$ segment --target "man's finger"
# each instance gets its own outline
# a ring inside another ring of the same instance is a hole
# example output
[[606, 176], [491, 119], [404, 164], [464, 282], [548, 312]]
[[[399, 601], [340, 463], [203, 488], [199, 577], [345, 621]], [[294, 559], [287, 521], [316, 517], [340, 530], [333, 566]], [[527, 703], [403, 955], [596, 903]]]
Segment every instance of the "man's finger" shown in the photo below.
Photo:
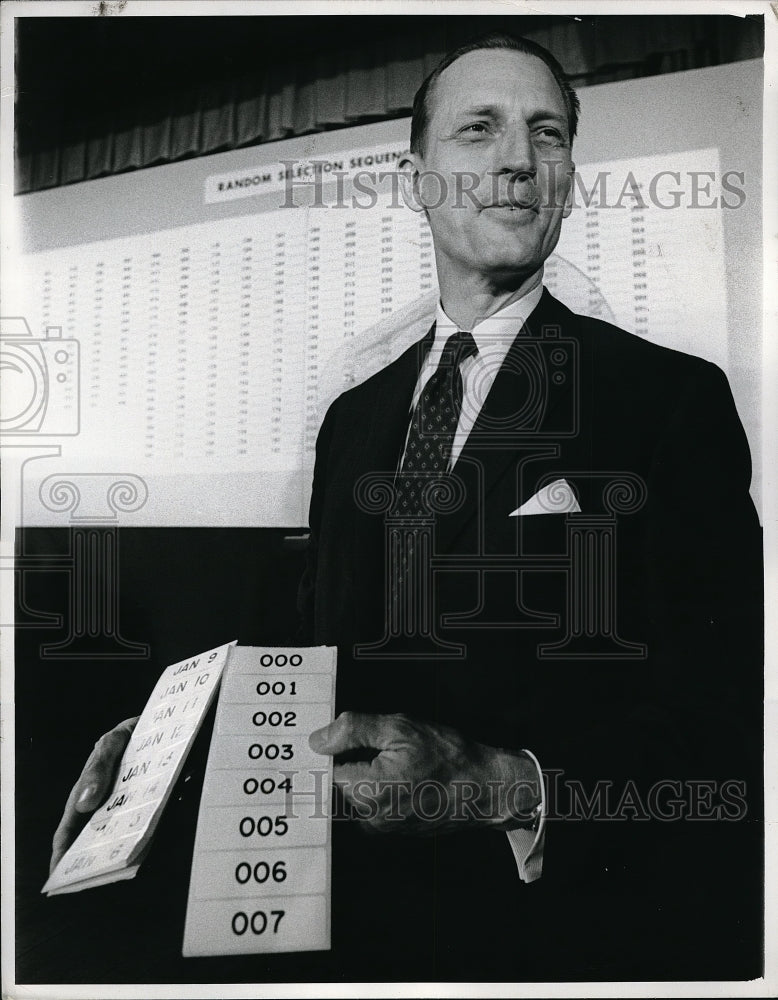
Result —
[[338, 787], [350, 798], [353, 788], [365, 782], [375, 784], [376, 780], [375, 770], [372, 766], [372, 762], [351, 762], [335, 765], [333, 772], [333, 784]]
[[330, 724], [310, 734], [309, 743], [312, 749], [319, 753], [333, 755], [360, 748], [369, 748], [379, 750], [387, 749], [393, 743], [393, 717], [354, 712], [343, 712]]
[[70, 793], [62, 817], [53, 837], [50, 873], [54, 869], [86, 823], [88, 814], [92, 812], [103, 802], [109, 791], [119, 763], [138, 720], [136, 717], [124, 721], [99, 739], [82, 772]]
[[138, 718], [125, 720], [98, 740], [76, 784], [74, 806], [76, 811], [82, 813], [92, 812], [100, 805], [108, 793], [116, 773], [116, 769], [125, 750]]
[[[399, 802], [398, 796], [404, 791], [408, 797], [412, 794], [412, 785], [410, 781], [388, 781], [382, 777], [374, 762], [361, 762], [334, 765], [333, 782], [345, 799], [356, 810], [355, 818], [370, 822], [380, 819], [381, 815], [392, 807], [392, 801]], [[400, 818], [396, 813], [395, 818]]]
[[51, 874], [70, 844], [76, 837], [85, 823], [87, 818], [76, 812], [75, 805], [78, 789], [78, 784], [71, 791], [64, 810], [63, 815], [53, 837], [52, 844], [52, 854], [48, 873]]

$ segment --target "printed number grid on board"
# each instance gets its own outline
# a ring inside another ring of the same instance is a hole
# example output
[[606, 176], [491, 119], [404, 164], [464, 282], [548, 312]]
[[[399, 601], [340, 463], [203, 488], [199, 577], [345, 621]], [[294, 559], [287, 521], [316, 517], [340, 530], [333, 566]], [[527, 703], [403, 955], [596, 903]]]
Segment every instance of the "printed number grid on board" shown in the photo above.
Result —
[[[91, 471], [120, 463], [140, 474], [267, 474], [268, 487], [256, 503], [271, 510], [278, 524], [303, 524], [316, 436], [325, 402], [398, 355], [408, 331], [393, 329], [393, 316], [419, 302], [426, 303], [411, 331], [421, 337], [434, 316], [436, 281], [431, 237], [424, 218], [401, 205], [379, 203], [373, 209], [300, 207], [261, 212], [149, 234], [27, 255], [22, 309], [36, 338], [44, 337], [46, 326], [62, 326], [62, 336], [79, 340], [81, 360], [81, 433], [62, 442], [63, 457], [76, 472], [84, 462]], [[599, 176], [607, 176], [607, 198], [588, 205], [578, 187], [576, 207], [563, 226], [559, 246], [546, 265], [546, 286], [575, 311], [601, 317], [658, 343], [696, 353], [728, 370], [726, 281], [721, 210], [669, 212], [650, 204], [644, 211], [630, 192], [630, 175], [646, 199], [652, 178], [662, 172], [719, 172], [719, 156], [715, 148], [579, 166], [581, 184], [591, 194]], [[214, 509], [231, 507], [229, 494], [212, 500]], [[263, 524], [262, 508], [250, 515]]]

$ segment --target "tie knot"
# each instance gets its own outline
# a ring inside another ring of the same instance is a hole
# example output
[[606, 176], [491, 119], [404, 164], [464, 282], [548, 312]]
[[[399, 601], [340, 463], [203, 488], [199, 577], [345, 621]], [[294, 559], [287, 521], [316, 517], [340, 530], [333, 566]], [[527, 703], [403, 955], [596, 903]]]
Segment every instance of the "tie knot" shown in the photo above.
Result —
[[441, 356], [440, 367], [451, 367], [455, 369], [467, 358], [477, 354], [477, 347], [471, 332], [457, 331], [448, 338], [444, 346]]

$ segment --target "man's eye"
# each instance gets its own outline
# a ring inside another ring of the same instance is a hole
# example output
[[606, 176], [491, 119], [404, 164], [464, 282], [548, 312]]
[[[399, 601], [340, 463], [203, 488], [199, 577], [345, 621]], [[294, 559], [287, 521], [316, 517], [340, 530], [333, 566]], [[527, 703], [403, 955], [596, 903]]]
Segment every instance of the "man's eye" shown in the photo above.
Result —
[[550, 126], [538, 129], [535, 134], [537, 138], [546, 143], [563, 144], [564, 142], [564, 138], [560, 130]]
[[470, 137], [484, 135], [489, 129], [487, 123], [483, 122], [472, 122], [460, 129], [460, 133]]

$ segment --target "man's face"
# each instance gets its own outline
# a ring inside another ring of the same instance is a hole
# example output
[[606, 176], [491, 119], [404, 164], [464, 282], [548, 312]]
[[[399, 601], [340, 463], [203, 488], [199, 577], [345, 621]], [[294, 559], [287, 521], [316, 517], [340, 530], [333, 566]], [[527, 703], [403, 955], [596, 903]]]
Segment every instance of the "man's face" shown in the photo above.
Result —
[[479, 274], [507, 287], [537, 270], [557, 245], [562, 219], [569, 214], [568, 198], [573, 167], [566, 107], [559, 86], [547, 66], [535, 56], [509, 50], [479, 50], [460, 57], [440, 75], [430, 96], [431, 110], [423, 152], [415, 158], [420, 177], [415, 194], [426, 210], [433, 235], [439, 271], [453, 279]]

